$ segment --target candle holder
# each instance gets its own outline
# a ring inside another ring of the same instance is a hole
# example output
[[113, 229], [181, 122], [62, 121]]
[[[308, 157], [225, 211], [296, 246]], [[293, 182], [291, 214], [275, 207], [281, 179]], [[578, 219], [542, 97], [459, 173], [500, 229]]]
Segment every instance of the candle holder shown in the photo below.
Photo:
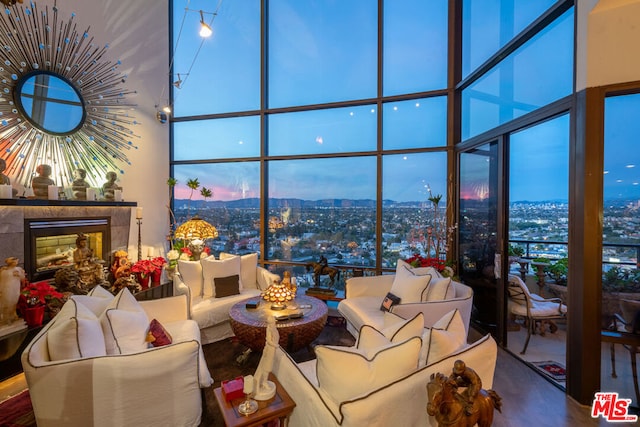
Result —
[[138, 248], [137, 261], [140, 261], [142, 258], [142, 254], [141, 235], [141, 227], [142, 219], [140, 218], [137, 219], [138, 231]]
[[245, 394], [245, 401], [239, 404], [238, 408], [238, 412], [243, 415], [249, 415], [255, 413], [258, 409], [258, 405], [257, 401], [256, 401], [251, 398], [251, 394]]
[[243, 415], [248, 415], [252, 414], [258, 410], [258, 404], [256, 400], [252, 399], [252, 395], [254, 390], [254, 379], [253, 375], [246, 375], [243, 380], [243, 392], [245, 396], [245, 400], [239, 404], [238, 408], [238, 412]]

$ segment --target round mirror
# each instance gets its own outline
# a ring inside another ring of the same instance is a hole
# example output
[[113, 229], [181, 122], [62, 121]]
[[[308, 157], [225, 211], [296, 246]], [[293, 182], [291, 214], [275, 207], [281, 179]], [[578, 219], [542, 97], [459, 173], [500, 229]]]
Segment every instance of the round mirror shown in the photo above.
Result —
[[31, 124], [42, 131], [56, 135], [63, 135], [72, 134], [82, 127], [86, 114], [83, 101], [77, 89], [66, 79], [54, 73], [43, 71], [36, 71], [26, 75], [18, 81], [14, 93], [14, 100], [18, 108]]

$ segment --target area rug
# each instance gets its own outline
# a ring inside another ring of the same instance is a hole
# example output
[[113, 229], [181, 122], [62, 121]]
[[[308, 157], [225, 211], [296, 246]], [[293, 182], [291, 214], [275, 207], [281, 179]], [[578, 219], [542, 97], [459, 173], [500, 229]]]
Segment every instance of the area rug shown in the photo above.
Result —
[[566, 371], [565, 366], [557, 362], [547, 360], [549, 361], [534, 362], [530, 362], [534, 367], [547, 376], [556, 381], [566, 381]]
[[[244, 359], [242, 364], [238, 363], [238, 356], [242, 356], [247, 348], [235, 338], [232, 338], [203, 346], [206, 361], [211, 374], [215, 381], [213, 386], [204, 390], [204, 403], [201, 427], [224, 427], [222, 416], [215, 399], [213, 389], [220, 386], [222, 380], [232, 379], [238, 376], [253, 374], [257, 368], [262, 352], [250, 352]], [[304, 348], [292, 354], [292, 358], [299, 363], [316, 358], [312, 347], [316, 345], [326, 345], [351, 346], [355, 345], [355, 340], [346, 329], [344, 324], [333, 326], [329, 324], [323, 328], [320, 335], [312, 343], [310, 348]]]
[[24, 390], [18, 394], [0, 403], [0, 427], [17, 427], [36, 426], [30, 398], [28, 390]]
[[[247, 354], [243, 364], [238, 363], [238, 356], [242, 355], [247, 348], [236, 339], [232, 338], [203, 346], [203, 350], [208, 367], [215, 382], [213, 386], [204, 390], [204, 401], [201, 427], [225, 427], [212, 390], [219, 386], [221, 380], [230, 379], [240, 375], [247, 375], [255, 372], [261, 356], [261, 352], [254, 352]], [[0, 427], [27, 427], [36, 426], [29, 394], [26, 390], [0, 403]], [[311, 347], [320, 344], [328, 344], [346, 346], [352, 346], [355, 342], [354, 338], [347, 332], [344, 324], [336, 326], [326, 326]], [[300, 351], [290, 355], [298, 362], [314, 359], [315, 355], [312, 348], [298, 350]]]

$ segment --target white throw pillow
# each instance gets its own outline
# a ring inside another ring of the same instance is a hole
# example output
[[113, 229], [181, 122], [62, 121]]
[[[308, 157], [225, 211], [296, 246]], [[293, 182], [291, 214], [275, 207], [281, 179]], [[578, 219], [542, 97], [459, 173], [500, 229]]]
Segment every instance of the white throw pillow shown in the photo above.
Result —
[[421, 337], [424, 330], [424, 314], [420, 312], [410, 319], [406, 320], [403, 319], [390, 326], [386, 327], [380, 331], [369, 325], [363, 325], [360, 329], [356, 348], [365, 352], [377, 352], [380, 348], [390, 344], [403, 342], [414, 337]]
[[[258, 253], [244, 254], [240, 258], [241, 262], [240, 271], [240, 290], [244, 288], [253, 288], [257, 287], [257, 275], [256, 268], [258, 264]], [[223, 260], [237, 256], [237, 255], [221, 252], [219, 258]]]
[[315, 350], [317, 358], [317, 376], [319, 387], [337, 403], [354, 398], [388, 384], [413, 372], [416, 368], [421, 345], [421, 339], [416, 337], [407, 341], [385, 347], [370, 357], [366, 356], [363, 352], [353, 348], [316, 345]]
[[432, 279], [427, 290], [426, 297], [425, 301], [436, 301], [449, 300], [455, 297], [455, 289], [452, 282], [452, 278], [442, 278], [440, 279]]
[[445, 315], [434, 324], [432, 328], [425, 328], [422, 337], [422, 348], [420, 352], [419, 365], [420, 367], [431, 364], [444, 358], [456, 351], [464, 347], [466, 343], [466, 329], [461, 315], [458, 309], [455, 309]]
[[189, 289], [191, 302], [198, 297], [202, 296], [203, 290], [203, 270], [201, 261], [194, 261], [178, 260], [178, 270], [183, 282]]
[[100, 316], [115, 296], [98, 284], [86, 295], [72, 295], [71, 298], [83, 305], [92, 311], [95, 316]]
[[107, 354], [125, 354], [132, 353], [144, 350], [148, 348], [148, 344], [146, 339], [150, 321], [146, 313], [139, 303], [127, 288], [123, 288], [115, 297], [100, 317], [100, 321], [104, 335], [105, 346]]
[[54, 319], [52, 324], [47, 333], [47, 344], [51, 361], [59, 360], [106, 356], [105, 342], [100, 322], [92, 311], [74, 299], [70, 299], [63, 306]]
[[400, 267], [405, 267], [409, 269], [415, 275], [424, 275], [428, 274], [435, 278], [438, 277], [440, 278], [443, 277], [435, 268], [431, 267], [413, 267], [412, 265], [401, 259], [398, 259], [396, 268], [396, 272]]
[[[239, 256], [235, 256], [224, 260], [217, 260], [208, 258], [201, 260], [203, 271], [203, 297], [208, 298], [215, 297], [215, 289], [214, 278], [222, 278], [236, 275], [240, 276], [241, 260]], [[239, 289], [242, 289], [242, 278], [240, 278]]]
[[422, 302], [426, 295], [429, 283], [431, 279], [431, 275], [427, 274], [422, 275], [414, 274], [414, 269], [407, 267], [405, 262], [405, 265], [398, 265], [390, 292], [390, 293], [400, 298], [400, 304]]

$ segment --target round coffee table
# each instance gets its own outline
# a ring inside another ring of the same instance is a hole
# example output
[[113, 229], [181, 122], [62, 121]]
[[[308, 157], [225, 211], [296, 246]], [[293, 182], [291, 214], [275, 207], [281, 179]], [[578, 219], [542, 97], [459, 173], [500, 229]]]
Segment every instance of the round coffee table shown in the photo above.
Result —
[[271, 310], [271, 303], [261, 299], [257, 309], [246, 308], [246, 303], [252, 301], [258, 301], [259, 297], [251, 298], [237, 303], [230, 308], [230, 323], [233, 331], [240, 341], [252, 350], [257, 351], [262, 351], [265, 343], [267, 316], [279, 316], [288, 315], [295, 312], [302, 312], [303, 316], [299, 318], [277, 321], [276, 323], [279, 334], [279, 344], [290, 353], [295, 352], [310, 345], [320, 334], [326, 323], [328, 312], [326, 304], [316, 298], [300, 295], [292, 301], [287, 303], [287, 307], [283, 310]]

